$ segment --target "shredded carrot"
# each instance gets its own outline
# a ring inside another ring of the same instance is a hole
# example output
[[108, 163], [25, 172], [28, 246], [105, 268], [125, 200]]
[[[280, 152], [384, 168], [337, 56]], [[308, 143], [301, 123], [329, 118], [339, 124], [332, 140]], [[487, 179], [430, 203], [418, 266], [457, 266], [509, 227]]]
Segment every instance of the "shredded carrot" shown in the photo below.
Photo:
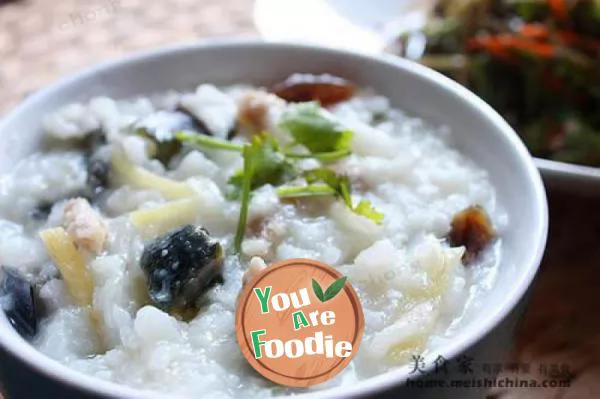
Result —
[[494, 37], [481, 37], [477, 38], [474, 38], [469, 41], [467, 47], [469, 51], [483, 50], [488, 52], [497, 58], [502, 59], [506, 61], [511, 61], [514, 59], [512, 55], [508, 49], [504, 46]]
[[542, 43], [522, 38], [506, 35], [501, 35], [499, 36], [481, 37], [470, 40], [468, 45], [468, 49], [473, 50], [484, 50], [500, 57], [510, 56], [510, 50], [516, 50], [526, 52], [542, 58], [551, 58], [555, 56], [556, 50], [554, 46], [548, 43]]
[[528, 24], [524, 24], [521, 28], [519, 32], [521, 36], [526, 37], [532, 39], [543, 40], [548, 39], [550, 35], [548, 29], [544, 26], [540, 24], [530, 23]]
[[548, 43], [536, 43], [528, 41], [516, 41], [512, 44], [514, 48], [520, 50], [536, 55], [543, 58], [553, 58], [556, 54], [556, 48], [552, 45]]
[[506, 60], [512, 60], [511, 53], [505, 48], [497, 41], [493, 40], [471, 39], [468, 44], [468, 49], [471, 51], [480, 50], [484, 50], [488, 52], [498, 58]]
[[565, 22], [569, 20], [569, 14], [567, 5], [565, 0], [548, 0], [548, 4], [551, 11], [554, 16], [557, 20], [561, 22]]
[[521, 26], [518, 32], [520, 36], [528, 39], [542, 41], [547, 41], [552, 39], [556, 39], [568, 46], [575, 47], [589, 51], [600, 52], [600, 41], [595, 38], [579, 34], [569, 30], [560, 30], [553, 32], [543, 25], [535, 23], [529, 23]]

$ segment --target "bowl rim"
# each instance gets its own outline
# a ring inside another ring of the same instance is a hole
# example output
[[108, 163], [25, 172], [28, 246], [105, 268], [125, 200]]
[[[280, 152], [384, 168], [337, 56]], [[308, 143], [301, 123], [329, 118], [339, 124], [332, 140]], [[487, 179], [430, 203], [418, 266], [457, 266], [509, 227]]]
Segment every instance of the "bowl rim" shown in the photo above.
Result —
[[[537, 225], [531, 227], [532, 244], [529, 253], [522, 255], [524, 261], [519, 267], [528, 269], [520, 279], [515, 281], [510, 292], [475, 326], [471, 326], [464, 332], [455, 336], [451, 342], [443, 346], [439, 351], [447, 359], [453, 358], [482, 339], [510, 314], [524, 296], [532, 282], [542, 260], [548, 233], [548, 207], [545, 190], [539, 171], [525, 146], [511, 127], [495, 110], [469, 90], [438, 72], [406, 59], [384, 55], [367, 55], [340, 49], [334, 49], [310, 44], [265, 42], [259, 39], [244, 39], [219, 38], [181, 44], [164, 46], [149, 50], [134, 53], [87, 67], [67, 76], [29, 96], [0, 120], [0, 134], [18, 111], [44, 101], [46, 97], [79, 80], [132, 63], [143, 62], [158, 58], [167, 57], [180, 53], [195, 52], [218, 48], [230, 49], [243, 48], [263, 49], [268, 48], [284, 52], [298, 50], [308, 51], [318, 54], [337, 55], [391, 66], [425, 79], [443, 89], [459, 96], [472, 107], [480, 112], [504, 134], [518, 158], [525, 168], [527, 181], [533, 190], [532, 200], [536, 206], [536, 215], [531, 219], [537, 221]], [[144, 391], [96, 378], [70, 368], [46, 356], [14, 333], [0, 334], [0, 346], [10, 354], [41, 374], [77, 389], [114, 398], [164, 398], [166, 394]], [[406, 381], [409, 364], [358, 382], [348, 387], [337, 387], [296, 395], [300, 397], [322, 398], [345, 397], [359, 397], [401, 385]], [[433, 367], [431, 363], [424, 371], [429, 373]], [[0, 323], [0, 330], [6, 327]], [[3, 312], [0, 317], [5, 318]]]

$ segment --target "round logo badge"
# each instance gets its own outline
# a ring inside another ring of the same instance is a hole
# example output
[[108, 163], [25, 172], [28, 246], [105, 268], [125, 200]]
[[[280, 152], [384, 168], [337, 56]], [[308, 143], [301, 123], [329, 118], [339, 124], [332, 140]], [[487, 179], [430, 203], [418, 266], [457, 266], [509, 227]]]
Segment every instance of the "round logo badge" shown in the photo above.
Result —
[[358, 350], [364, 330], [364, 318], [360, 302], [353, 288], [343, 275], [328, 265], [308, 259], [292, 259], [270, 265], [245, 286], [239, 299], [236, 318], [237, 338], [243, 354], [256, 371], [273, 382], [290, 387], [306, 387], [327, 381], [343, 370], [350, 362]]

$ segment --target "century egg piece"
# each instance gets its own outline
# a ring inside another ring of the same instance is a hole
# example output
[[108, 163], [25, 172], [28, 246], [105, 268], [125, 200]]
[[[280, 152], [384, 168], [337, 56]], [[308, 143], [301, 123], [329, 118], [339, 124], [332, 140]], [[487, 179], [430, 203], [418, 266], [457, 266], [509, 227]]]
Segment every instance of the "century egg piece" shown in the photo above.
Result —
[[142, 120], [137, 123], [135, 127], [138, 134], [152, 141], [151, 150], [153, 156], [165, 165], [168, 165], [172, 158], [179, 153], [182, 147], [181, 142], [175, 139], [175, 133], [183, 131], [192, 132], [204, 133], [205, 129], [192, 118], [191, 116], [179, 111], [159, 111]]
[[6, 315], [10, 323], [21, 336], [27, 339], [31, 339], [36, 335], [38, 326], [38, 320], [33, 286], [15, 269], [4, 266], [0, 268], [0, 304]]
[[196, 308], [199, 301], [213, 285], [222, 281], [222, 269], [224, 258], [224, 252], [219, 242], [210, 236], [208, 231], [200, 226], [187, 225], [170, 232], [158, 238], [146, 246], [141, 257], [141, 267], [147, 278], [148, 291], [150, 298], [155, 305], [165, 311], [183, 312]]

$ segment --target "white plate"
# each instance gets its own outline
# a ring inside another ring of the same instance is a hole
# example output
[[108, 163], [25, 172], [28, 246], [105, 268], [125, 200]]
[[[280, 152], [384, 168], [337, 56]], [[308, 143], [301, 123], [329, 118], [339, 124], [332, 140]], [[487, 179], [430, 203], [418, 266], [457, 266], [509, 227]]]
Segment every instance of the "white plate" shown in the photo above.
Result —
[[401, 32], [422, 27], [431, 8], [435, 4], [435, 0], [274, 0], [256, 0], [254, 14], [256, 27], [265, 39], [273, 41], [294, 41], [375, 54], [379, 53]]
[[[341, 48], [369, 54], [380, 54], [401, 32], [422, 27], [436, 0], [255, 0], [254, 19], [256, 27], [265, 40], [280, 42], [301, 42], [336, 48]], [[600, 194], [600, 168], [583, 166], [540, 159], [536, 159], [536, 163], [542, 174], [546, 183], [552, 187], [584, 194]]]

